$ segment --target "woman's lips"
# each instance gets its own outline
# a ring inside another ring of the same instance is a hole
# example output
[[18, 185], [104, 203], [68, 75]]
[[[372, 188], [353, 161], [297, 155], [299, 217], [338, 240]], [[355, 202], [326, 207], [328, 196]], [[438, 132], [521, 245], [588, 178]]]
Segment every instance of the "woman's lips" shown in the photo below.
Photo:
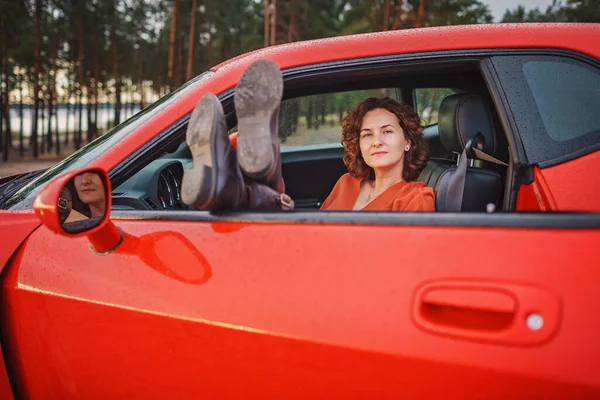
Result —
[[372, 156], [382, 156], [387, 154], [387, 152], [376, 152], [372, 153]]

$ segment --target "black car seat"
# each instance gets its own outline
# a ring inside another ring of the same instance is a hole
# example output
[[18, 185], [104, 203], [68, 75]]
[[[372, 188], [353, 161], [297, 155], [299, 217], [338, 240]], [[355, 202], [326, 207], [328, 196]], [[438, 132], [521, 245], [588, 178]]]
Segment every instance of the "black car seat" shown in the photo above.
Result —
[[436, 211], [462, 212], [485, 212], [491, 203], [496, 208], [502, 194], [502, 181], [499, 173], [489, 169], [468, 166], [468, 158], [477, 159], [504, 165], [508, 165], [492, 157], [496, 150], [496, 139], [491, 114], [484, 100], [478, 95], [461, 93], [448, 96], [442, 101], [438, 116], [438, 126], [441, 143], [447, 150], [461, 154], [457, 163], [450, 167], [441, 163], [435, 163], [429, 168], [433, 174], [438, 175], [434, 187], [436, 206]]
[[417, 180], [422, 182], [428, 185], [429, 187], [434, 188], [439, 178], [443, 172], [452, 167], [456, 166], [456, 161], [451, 159], [441, 158], [433, 158], [433, 157], [429, 159], [427, 164], [420, 174]]

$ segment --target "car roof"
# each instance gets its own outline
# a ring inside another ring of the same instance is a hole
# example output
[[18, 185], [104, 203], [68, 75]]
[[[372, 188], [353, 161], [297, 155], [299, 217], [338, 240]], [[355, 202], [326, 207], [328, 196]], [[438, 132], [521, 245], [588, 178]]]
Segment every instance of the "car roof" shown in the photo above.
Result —
[[244, 69], [256, 59], [272, 59], [283, 69], [303, 65], [357, 58], [380, 56], [392, 54], [471, 49], [525, 48], [554, 48], [578, 51], [600, 59], [600, 49], [597, 45], [600, 41], [600, 24], [584, 23], [517, 23], [505, 24], [494, 24], [462, 25], [399, 30], [343, 36], [282, 44], [264, 48], [237, 56], [212, 68], [216, 72], [233, 69]]

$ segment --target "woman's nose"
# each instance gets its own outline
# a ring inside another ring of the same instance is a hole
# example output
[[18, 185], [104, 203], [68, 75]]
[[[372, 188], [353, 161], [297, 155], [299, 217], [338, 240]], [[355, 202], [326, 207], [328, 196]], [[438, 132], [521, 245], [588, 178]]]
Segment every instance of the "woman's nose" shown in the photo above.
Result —
[[375, 134], [374, 136], [373, 145], [375, 146], [379, 146], [383, 143], [382, 142], [380, 134]]
[[82, 184], [89, 184], [91, 181], [90, 177], [88, 173], [84, 173], [82, 177]]

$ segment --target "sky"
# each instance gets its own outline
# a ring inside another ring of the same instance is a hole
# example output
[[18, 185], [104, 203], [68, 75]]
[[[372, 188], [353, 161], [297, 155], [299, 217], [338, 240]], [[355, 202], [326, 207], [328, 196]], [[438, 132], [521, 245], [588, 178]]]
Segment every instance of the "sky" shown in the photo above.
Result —
[[488, 4], [494, 18], [494, 22], [499, 22], [507, 8], [512, 10], [516, 8], [520, 5], [524, 6], [526, 10], [532, 9], [538, 7], [539, 7], [541, 11], [545, 11], [547, 7], [552, 4], [552, 0], [484, 0], [481, 2]]

